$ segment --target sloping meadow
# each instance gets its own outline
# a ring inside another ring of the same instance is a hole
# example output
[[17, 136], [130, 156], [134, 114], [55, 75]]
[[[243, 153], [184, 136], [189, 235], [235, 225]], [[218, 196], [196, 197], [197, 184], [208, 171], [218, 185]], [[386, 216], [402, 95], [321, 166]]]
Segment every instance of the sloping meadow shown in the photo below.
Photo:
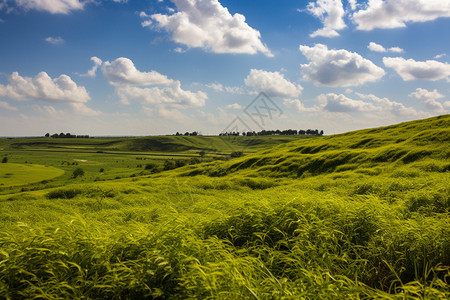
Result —
[[450, 295], [449, 141], [450, 137], [450, 115], [392, 126], [288, 143], [265, 151], [228, 161], [190, 166], [149, 176], [94, 184], [69, 185], [62, 188], [4, 196], [0, 200], [0, 299], [69, 299], [73, 298], [110, 299], [300, 299], [448, 299]]

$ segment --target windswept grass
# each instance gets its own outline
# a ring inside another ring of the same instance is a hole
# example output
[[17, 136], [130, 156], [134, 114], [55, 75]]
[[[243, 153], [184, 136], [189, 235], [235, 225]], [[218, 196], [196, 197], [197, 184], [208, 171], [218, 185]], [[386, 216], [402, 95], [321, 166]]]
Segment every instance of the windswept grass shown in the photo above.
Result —
[[450, 116], [435, 118], [334, 136], [293, 142], [268, 150], [223, 162], [211, 162], [146, 176], [92, 183], [75, 183], [61, 187], [0, 196], [0, 299], [326, 299], [450, 299], [450, 224], [449, 211], [450, 197], [449, 156]]

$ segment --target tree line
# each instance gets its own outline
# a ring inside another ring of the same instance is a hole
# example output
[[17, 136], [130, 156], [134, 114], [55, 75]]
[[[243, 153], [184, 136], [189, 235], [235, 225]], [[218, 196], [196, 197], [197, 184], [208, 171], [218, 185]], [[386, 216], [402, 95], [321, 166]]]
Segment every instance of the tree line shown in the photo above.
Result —
[[240, 136], [238, 135], [247, 136], [258, 136], [279, 135], [304, 135], [317, 136], [321, 136], [325, 133], [324, 132], [323, 130], [314, 129], [300, 130], [286, 129], [288, 130], [264, 130], [257, 132], [253, 131], [243, 132], [242, 133], [238, 132], [227, 132], [219, 134], [219, 136]]
[[89, 138], [89, 135], [76, 135], [68, 133], [63, 133], [57, 134], [57, 133], [50, 135], [48, 132], [47, 134], [46, 132], [45, 137], [58, 138]]

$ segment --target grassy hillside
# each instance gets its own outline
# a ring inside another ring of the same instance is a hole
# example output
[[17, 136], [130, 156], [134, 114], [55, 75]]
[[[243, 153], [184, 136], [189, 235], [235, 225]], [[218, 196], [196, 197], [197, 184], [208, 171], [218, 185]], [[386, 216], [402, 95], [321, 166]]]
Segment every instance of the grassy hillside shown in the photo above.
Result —
[[[228, 159], [233, 152], [239, 151], [248, 154], [286, 142], [304, 139], [312, 137], [296, 135], [298, 136], [226, 137], [210, 136], [155, 136], [134, 138], [130, 137], [118, 138], [72, 138], [18, 138], [0, 139], [0, 159], [7, 158], [8, 162], [22, 165], [21, 169], [30, 169], [32, 165], [43, 165], [59, 169], [59, 177], [52, 178], [47, 176], [45, 172], [30, 174], [29, 180], [19, 180], [11, 184], [11, 178], [18, 176], [20, 172], [10, 172], [6, 166], [0, 164], [0, 173], [8, 174], [10, 179], [0, 178], [0, 194], [9, 194], [29, 190], [37, 190], [60, 186], [75, 182], [82, 183], [95, 182], [121, 178], [130, 178], [158, 172], [168, 167], [164, 165], [167, 160], [171, 160], [171, 164], [177, 167], [181, 165]], [[77, 168], [82, 168], [85, 172], [84, 176], [73, 178], [72, 174]]]
[[0, 196], [0, 296], [7, 299], [129, 298], [184, 299], [448, 299], [450, 295], [450, 190], [449, 159], [450, 115], [321, 138], [294, 141], [227, 161], [214, 161], [150, 175], [98, 182], [77, 182], [60, 187]]

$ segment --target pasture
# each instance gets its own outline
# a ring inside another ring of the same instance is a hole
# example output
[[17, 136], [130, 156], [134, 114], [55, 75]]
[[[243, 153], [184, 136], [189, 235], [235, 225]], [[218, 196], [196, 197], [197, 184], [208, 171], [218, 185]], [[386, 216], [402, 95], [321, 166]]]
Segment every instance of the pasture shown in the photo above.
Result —
[[[57, 141], [55, 146], [44, 139], [35, 139], [49, 144], [32, 145], [2, 141], [11, 163], [31, 163], [54, 166], [67, 172], [45, 184], [29, 184], [17, 189], [4, 189], [0, 198], [0, 294], [4, 299], [195, 299], [448, 299], [450, 295], [450, 160], [450, 115], [332, 136], [305, 139], [281, 137], [250, 143], [246, 136], [234, 141], [236, 149], [244, 151], [245, 156], [230, 159], [224, 144], [212, 151], [207, 137], [191, 141], [197, 148], [185, 148], [189, 140], [170, 138], [174, 152], [149, 147], [147, 142], [134, 142], [130, 139], [89, 140], [89, 144], [80, 145], [75, 141]], [[204, 161], [169, 170], [150, 171], [135, 166], [149, 161], [161, 163], [169, 157], [199, 158]], [[86, 172], [84, 177], [70, 178], [71, 170], [81, 166]], [[201, 157], [198, 152], [205, 149], [210, 150]]]

